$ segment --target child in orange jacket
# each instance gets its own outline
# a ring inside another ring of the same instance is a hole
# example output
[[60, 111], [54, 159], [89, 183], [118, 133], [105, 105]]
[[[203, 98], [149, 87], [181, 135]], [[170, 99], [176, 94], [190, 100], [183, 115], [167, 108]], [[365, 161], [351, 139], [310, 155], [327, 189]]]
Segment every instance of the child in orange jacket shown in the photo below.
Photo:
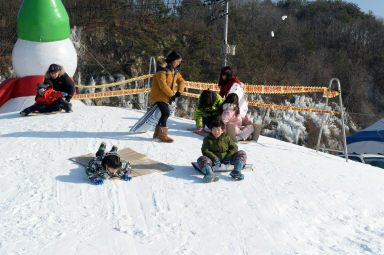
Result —
[[37, 86], [37, 94], [35, 98], [35, 104], [27, 108], [20, 112], [20, 116], [26, 116], [33, 112], [37, 111], [43, 113], [49, 112], [56, 111], [63, 109], [67, 112], [71, 112], [71, 105], [62, 98], [68, 95], [66, 92], [54, 91], [52, 86], [39, 83]]

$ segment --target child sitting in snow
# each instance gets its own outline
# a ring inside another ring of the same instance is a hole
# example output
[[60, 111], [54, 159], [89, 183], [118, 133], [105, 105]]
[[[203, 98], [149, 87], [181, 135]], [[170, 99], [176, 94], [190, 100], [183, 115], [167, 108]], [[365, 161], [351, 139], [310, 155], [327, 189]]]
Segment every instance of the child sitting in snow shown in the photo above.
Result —
[[113, 146], [110, 152], [104, 153], [106, 148], [106, 144], [102, 143], [99, 148], [94, 159], [90, 160], [86, 169], [86, 173], [89, 180], [93, 183], [97, 185], [103, 184], [103, 180], [116, 177], [122, 179], [126, 181], [131, 181], [131, 166], [129, 162], [121, 159], [117, 152], [117, 147]]
[[197, 101], [195, 110], [194, 115], [196, 123], [196, 128], [195, 133], [203, 133], [205, 124], [209, 128], [213, 121], [218, 119], [219, 112], [222, 102], [223, 104], [223, 99], [220, 95], [212, 91], [208, 90], [204, 90]]
[[241, 172], [245, 165], [247, 157], [245, 151], [238, 151], [238, 147], [231, 139], [228, 135], [224, 133], [224, 125], [222, 121], [218, 120], [211, 123], [211, 133], [204, 138], [202, 148], [201, 148], [203, 156], [199, 157], [197, 161], [200, 169], [205, 174], [204, 179], [207, 182], [213, 182], [218, 181], [219, 177], [214, 174], [212, 167], [214, 166], [220, 167], [222, 163], [226, 165], [229, 164], [234, 164], [234, 170], [230, 172], [231, 177], [239, 180], [243, 180], [244, 176]]
[[27, 108], [20, 112], [20, 116], [26, 116], [33, 112], [37, 111], [43, 113], [51, 112], [56, 111], [63, 109], [67, 112], [71, 112], [71, 105], [62, 98], [68, 95], [66, 92], [54, 91], [52, 86], [39, 83], [37, 86], [37, 94], [35, 98], [35, 104]]
[[233, 93], [227, 95], [227, 96], [221, 107], [221, 116], [222, 120], [225, 125], [226, 129], [226, 133], [231, 137], [234, 142], [241, 141], [245, 140], [253, 134], [255, 130], [254, 125], [243, 120], [240, 113], [239, 104], [239, 99], [237, 94]]

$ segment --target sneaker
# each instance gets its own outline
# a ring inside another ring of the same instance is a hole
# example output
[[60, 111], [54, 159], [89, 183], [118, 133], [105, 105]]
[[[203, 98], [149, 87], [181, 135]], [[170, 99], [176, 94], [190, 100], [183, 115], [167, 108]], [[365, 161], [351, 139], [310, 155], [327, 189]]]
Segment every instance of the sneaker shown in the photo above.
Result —
[[239, 180], [243, 180], [244, 179], [244, 175], [240, 172], [236, 170], [234, 170], [230, 172], [230, 176], [235, 179]]
[[106, 147], [106, 145], [103, 141], [100, 146], [99, 147], [99, 148], [96, 154], [96, 157], [102, 156], [104, 154]]
[[118, 149], [118, 147], [114, 145], [112, 146], [114, 147], [112, 147], [110, 152], [115, 153], [117, 153]]

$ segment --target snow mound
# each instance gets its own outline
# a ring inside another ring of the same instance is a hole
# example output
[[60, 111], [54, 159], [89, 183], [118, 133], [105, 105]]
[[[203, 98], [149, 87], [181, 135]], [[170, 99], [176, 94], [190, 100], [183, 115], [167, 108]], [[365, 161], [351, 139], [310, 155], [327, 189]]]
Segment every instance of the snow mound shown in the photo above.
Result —
[[[274, 139], [262, 136], [258, 143], [239, 144], [239, 148], [248, 152], [248, 162], [254, 165], [255, 172], [246, 172], [244, 181], [235, 181], [226, 174], [221, 174], [219, 182], [208, 184], [202, 183], [202, 176], [189, 165], [201, 155], [202, 137], [186, 130], [195, 126], [193, 121], [177, 118], [169, 119], [169, 135], [176, 140], [171, 145], [152, 141], [152, 133], [138, 134], [128, 134], [129, 128], [143, 115], [143, 111], [101, 106], [86, 106], [74, 101], [74, 112], [21, 118], [18, 113], [27, 103], [19, 104], [21, 99], [12, 99], [0, 109], [0, 149], [2, 153], [0, 177], [0, 254], [232, 254], [384, 254], [384, 170], [354, 162], [347, 163], [340, 158]], [[154, 159], [173, 166], [176, 170], [163, 174], [157, 173], [135, 178], [131, 182], [117, 181], [107, 181], [101, 187], [88, 183], [83, 168], [67, 158], [95, 151], [103, 140], [109, 148], [114, 144], [121, 148], [129, 147]]]

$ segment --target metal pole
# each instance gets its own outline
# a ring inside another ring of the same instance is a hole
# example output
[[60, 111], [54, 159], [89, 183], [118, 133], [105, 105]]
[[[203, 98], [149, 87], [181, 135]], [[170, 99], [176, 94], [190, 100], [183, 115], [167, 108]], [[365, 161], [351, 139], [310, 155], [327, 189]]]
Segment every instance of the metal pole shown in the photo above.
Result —
[[[155, 57], [151, 56], [150, 59], [149, 69], [149, 73], [147, 74], [151, 74], [152, 68], [152, 63], [153, 65], [153, 69], [155, 74], [156, 72], [156, 61]], [[147, 81], [147, 88], [150, 88], [151, 86], [150, 82], [151, 78], [148, 78]], [[149, 99], [148, 101], [149, 93], [146, 93], [146, 102], [147, 106], [149, 102]]]
[[343, 105], [342, 101], [341, 90], [341, 85], [339, 79], [335, 78], [333, 79], [336, 80], [338, 84], [338, 89], [340, 92], [339, 97], [339, 101], [341, 109], [342, 125], [343, 138], [344, 148], [344, 152], [347, 163], [348, 161], [348, 152], [346, 140], [345, 126], [344, 113]]
[[[316, 153], [319, 149], [320, 143], [321, 138], [324, 125], [325, 119], [327, 119], [328, 115], [326, 114], [324, 114], [321, 124], [321, 126], [319, 134], [316, 148]], [[327, 93], [325, 105], [324, 110], [327, 110], [328, 106], [329, 97], [329, 93]], [[333, 79], [332, 79], [329, 84], [329, 88], [328, 86], [329, 90], [332, 84]]]
[[229, 13], [229, 0], [226, 0], [225, 3], [226, 7], [225, 12], [224, 32], [224, 41], [223, 54], [222, 67], [227, 66], [227, 50], [228, 40], [227, 42], [228, 36], [228, 31]]
[[[346, 140], [345, 128], [344, 111], [342, 101], [341, 91], [341, 87], [340, 80], [336, 78], [332, 78], [330, 81], [328, 89], [330, 90], [334, 81], [336, 81], [338, 85], [338, 91], [340, 91], [339, 98], [339, 102], [341, 110], [342, 125], [343, 139], [344, 147], [344, 151], [346, 162], [348, 162], [348, 152]], [[328, 119], [328, 115], [327, 115], [323, 117], [323, 118], [319, 134], [316, 150], [317, 151], [319, 150], [320, 142], [324, 125], [325, 118], [326, 119]], [[325, 109], [326, 111], [328, 107], [329, 96], [329, 93], [327, 93], [326, 101], [324, 110]]]

